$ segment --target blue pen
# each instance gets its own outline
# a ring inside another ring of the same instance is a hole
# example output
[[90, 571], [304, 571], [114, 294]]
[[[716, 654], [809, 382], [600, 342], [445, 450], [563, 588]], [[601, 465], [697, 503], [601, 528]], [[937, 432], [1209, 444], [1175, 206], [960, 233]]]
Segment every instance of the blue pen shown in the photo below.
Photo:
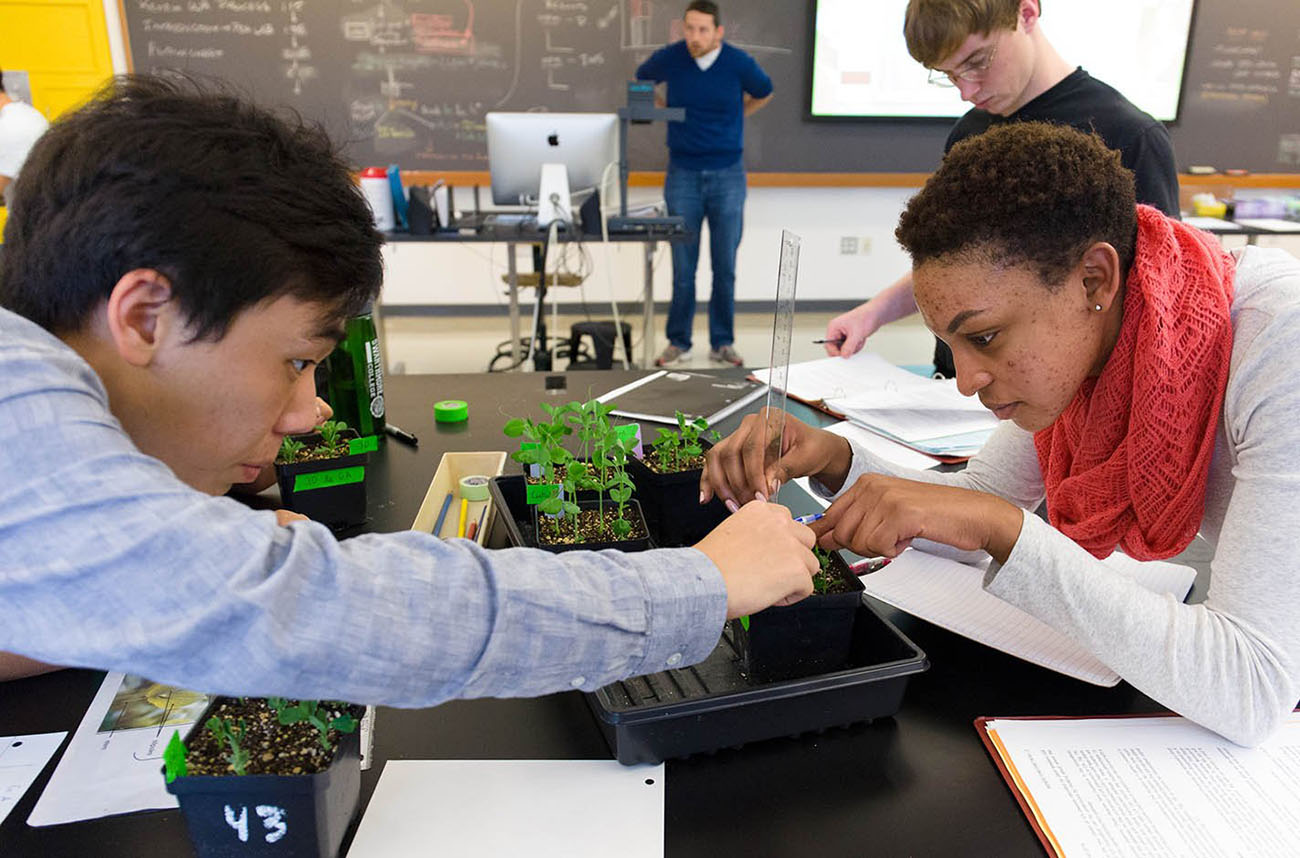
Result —
[[794, 521], [806, 525], [821, 519], [824, 517], [824, 513], [819, 512], [817, 513], [801, 516], [794, 518]]
[[448, 492], [444, 501], [432, 532], [433, 535], [440, 537], [442, 528], [449, 509], [453, 499], [453, 492]]

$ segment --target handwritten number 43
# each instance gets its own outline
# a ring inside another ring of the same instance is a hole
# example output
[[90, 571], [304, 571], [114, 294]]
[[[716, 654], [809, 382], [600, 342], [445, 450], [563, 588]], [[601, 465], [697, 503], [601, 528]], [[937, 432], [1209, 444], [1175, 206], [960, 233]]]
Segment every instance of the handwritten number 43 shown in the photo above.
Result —
[[[267, 805], [259, 805], [255, 807], [255, 812], [262, 820], [263, 826], [269, 831], [265, 836], [266, 843], [274, 843], [281, 839], [287, 832], [287, 825], [284, 821], [285, 812], [283, 808]], [[241, 806], [237, 817], [231, 805], [226, 805], [224, 809], [225, 822], [236, 831], [241, 842], [247, 842], [249, 837], [247, 810], [247, 806]]]

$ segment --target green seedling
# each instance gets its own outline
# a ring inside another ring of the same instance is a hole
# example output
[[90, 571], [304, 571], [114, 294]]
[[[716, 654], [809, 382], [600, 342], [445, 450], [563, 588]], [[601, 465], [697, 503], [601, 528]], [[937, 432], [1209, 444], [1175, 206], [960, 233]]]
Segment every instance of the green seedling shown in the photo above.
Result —
[[819, 573], [813, 576], [814, 593], [825, 593], [836, 575], [833, 565], [833, 556], [831, 552], [819, 546], [814, 546], [813, 552], [819, 563], [820, 569]]
[[516, 418], [506, 422], [502, 432], [508, 437], [525, 439], [521, 442], [520, 449], [512, 454], [512, 459], [530, 467], [530, 472], [542, 477], [544, 482], [550, 484], [555, 482], [554, 466], [565, 464], [574, 457], [563, 447], [562, 439], [573, 431], [564, 417], [568, 406], [558, 407], [543, 405], [552, 419], [548, 422], [538, 422], [525, 418]]
[[246, 769], [249, 758], [248, 752], [242, 747], [242, 743], [247, 733], [246, 719], [240, 718], [238, 722], [238, 728], [228, 719], [213, 715], [205, 724], [206, 729], [210, 732], [221, 746], [229, 746], [230, 752], [223, 756], [230, 764], [236, 775], [246, 775]]
[[341, 436], [344, 431], [348, 429], [348, 425], [342, 421], [326, 420], [314, 429], [321, 435], [321, 446], [332, 456], [342, 455], [347, 452], [347, 443]]
[[329, 731], [333, 729], [343, 733], [352, 733], [359, 723], [356, 718], [348, 712], [330, 719], [328, 710], [315, 700], [301, 700], [292, 705], [286, 698], [272, 697], [267, 699], [267, 705], [276, 712], [279, 724], [286, 725], [307, 721], [318, 730], [320, 743], [325, 750], [330, 750], [332, 746], [329, 740]]
[[679, 430], [660, 428], [652, 447], [661, 472], [669, 473], [681, 470], [683, 459], [688, 460], [700, 454], [704, 451], [699, 439], [703, 436], [715, 442], [722, 436], [715, 430], [710, 429], [707, 421], [702, 418], [688, 420], [681, 410], [675, 414]]
[[299, 454], [306, 446], [304, 443], [292, 437], [286, 436], [283, 440], [276, 462], [283, 464], [291, 464], [296, 462]]

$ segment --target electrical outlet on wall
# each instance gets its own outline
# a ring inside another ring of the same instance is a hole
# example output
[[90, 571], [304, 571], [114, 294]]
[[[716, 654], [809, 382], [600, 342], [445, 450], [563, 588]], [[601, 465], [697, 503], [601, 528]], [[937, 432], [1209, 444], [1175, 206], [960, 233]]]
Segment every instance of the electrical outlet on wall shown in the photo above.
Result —
[[840, 240], [840, 255], [855, 255], [858, 251], [858, 238], [854, 236], [842, 236]]

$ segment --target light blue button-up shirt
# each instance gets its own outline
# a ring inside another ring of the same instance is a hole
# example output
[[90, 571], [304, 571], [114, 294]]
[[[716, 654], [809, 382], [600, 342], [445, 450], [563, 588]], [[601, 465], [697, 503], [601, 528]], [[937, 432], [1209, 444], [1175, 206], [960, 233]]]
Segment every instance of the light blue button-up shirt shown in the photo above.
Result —
[[119, 670], [214, 693], [341, 699], [399, 706], [426, 706], [457, 697], [528, 696], [575, 688], [591, 690], [613, 680], [703, 660], [721, 634], [727, 596], [720, 572], [695, 549], [665, 549], [634, 554], [578, 552], [557, 555], [534, 549], [485, 550], [466, 540], [443, 541], [422, 533], [370, 534], [339, 542], [320, 524], [300, 521], [283, 528], [270, 511], [253, 511], [234, 500], [206, 495], [184, 485], [165, 464], [138, 451], [109, 410], [106, 390], [90, 366], [61, 341], [25, 319], [0, 308], [0, 648], [56, 664]]

